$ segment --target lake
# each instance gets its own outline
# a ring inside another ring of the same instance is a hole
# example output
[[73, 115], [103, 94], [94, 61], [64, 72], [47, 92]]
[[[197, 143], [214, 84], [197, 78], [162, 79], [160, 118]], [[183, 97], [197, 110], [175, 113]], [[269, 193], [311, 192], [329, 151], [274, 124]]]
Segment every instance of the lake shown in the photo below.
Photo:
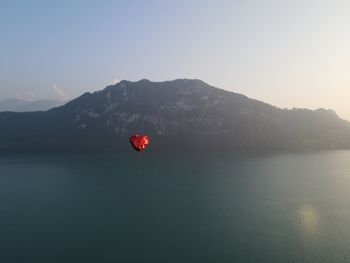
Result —
[[350, 262], [350, 151], [325, 151], [321, 152], [239, 156], [226, 154], [153, 154], [145, 152], [140, 155], [0, 155], [0, 262], [42, 263], [67, 262], [283, 262]]

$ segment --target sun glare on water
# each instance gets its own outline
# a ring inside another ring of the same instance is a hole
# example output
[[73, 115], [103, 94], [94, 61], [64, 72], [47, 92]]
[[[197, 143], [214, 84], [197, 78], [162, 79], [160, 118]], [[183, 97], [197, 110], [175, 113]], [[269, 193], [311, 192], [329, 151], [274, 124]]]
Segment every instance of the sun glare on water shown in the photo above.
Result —
[[313, 206], [309, 204], [304, 204], [299, 208], [298, 212], [298, 216], [301, 227], [305, 236], [309, 238], [316, 238], [319, 232], [320, 228], [319, 215], [317, 209]]

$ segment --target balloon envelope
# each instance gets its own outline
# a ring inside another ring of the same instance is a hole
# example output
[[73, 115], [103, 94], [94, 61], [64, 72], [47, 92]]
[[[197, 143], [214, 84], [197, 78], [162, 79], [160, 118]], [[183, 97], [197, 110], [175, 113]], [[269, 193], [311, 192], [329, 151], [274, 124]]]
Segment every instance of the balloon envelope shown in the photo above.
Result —
[[137, 134], [130, 136], [129, 140], [133, 148], [137, 151], [141, 151], [145, 149], [148, 146], [149, 142], [149, 137], [146, 135], [135, 135]]

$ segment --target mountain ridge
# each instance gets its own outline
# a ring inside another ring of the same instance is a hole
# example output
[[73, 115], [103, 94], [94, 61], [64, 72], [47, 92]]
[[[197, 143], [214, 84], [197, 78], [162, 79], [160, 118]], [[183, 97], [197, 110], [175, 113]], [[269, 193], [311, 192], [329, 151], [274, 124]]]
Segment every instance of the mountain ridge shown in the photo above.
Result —
[[[236, 95], [241, 96], [250, 100], [252, 100], [275, 108], [281, 110], [308, 111], [317, 112], [330, 113], [338, 118], [348, 122], [350, 123], [348, 120], [340, 118], [337, 113], [333, 109], [321, 108], [314, 109], [302, 108], [295, 107], [288, 109], [290, 108], [284, 108], [275, 106], [270, 103], [267, 103], [257, 99], [251, 98], [243, 94], [223, 89], [213, 86], [210, 87], [222, 91], [232, 93]], [[130, 83], [140, 83], [144, 82], [151, 83], [170, 83], [174, 81], [197, 81], [202, 83], [206, 85], [209, 85], [203, 81], [199, 79], [195, 79], [181, 78], [182, 79], [178, 79], [163, 81], [153, 81], [146, 79], [141, 79], [137, 81], [122, 80], [115, 84], [109, 85], [107, 86], [103, 89], [92, 92], [86, 92], [80, 96], [76, 98], [77, 99], [84, 95], [100, 93], [106, 91], [104, 90], [118, 88], [119, 84]], [[73, 101], [76, 99], [71, 100]]]
[[87, 92], [64, 105], [45, 112], [21, 113], [0, 113], [0, 122], [6, 126], [0, 132], [0, 151], [112, 151], [121, 151], [130, 150], [127, 139], [133, 133], [147, 133], [151, 139], [150, 151], [165, 150], [187, 151], [192, 150], [229, 151], [233, 152], [308, 149], [331, 149], [350, 148], [350, 123], [341, 119], [332, 111], [324, 109], [313, 110], [299, 109], [285, 110], [257, 100], [251, 99], [244, 95], [213, 87], [200, 80], [183, 79], [161, 82], [154, 82], [144, 79], [134, 82], [125, 80], [92, 93]]
[[6, 98], [0, 100], [0, 112], [8, 111], [17, 112], [23, 112], [42, 111], [46, 111], [55, 107], [57, 107], [62, 106], [65, 102], [58, 101], [54, 100], [45, 99], [35, 100], [27, 100], [15, 98]]

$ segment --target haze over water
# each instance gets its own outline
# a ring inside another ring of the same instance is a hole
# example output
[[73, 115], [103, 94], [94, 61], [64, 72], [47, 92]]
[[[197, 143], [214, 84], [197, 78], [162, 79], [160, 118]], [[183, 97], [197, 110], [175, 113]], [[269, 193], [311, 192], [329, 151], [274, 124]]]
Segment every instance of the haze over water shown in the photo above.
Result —
[[263, 156], [257, 155], [236, 156], [227, 154], [187, 155], [166, 154], [158, 155], [144, 152], [139, 160], [136, 155], [0, 155], [0, 262], [227, 262], [350, 262], [350, 256], [350, 151], [325, 151], [312, 153], [295, 153]]

